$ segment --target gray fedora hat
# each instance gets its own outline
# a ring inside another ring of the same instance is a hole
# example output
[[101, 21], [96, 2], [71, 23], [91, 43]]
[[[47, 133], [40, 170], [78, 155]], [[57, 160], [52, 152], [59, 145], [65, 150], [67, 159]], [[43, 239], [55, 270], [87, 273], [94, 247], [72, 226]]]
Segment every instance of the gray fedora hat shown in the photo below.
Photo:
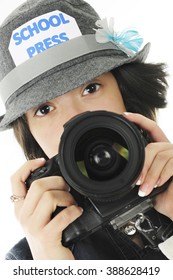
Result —
[[104, 42], [99, 42], [96, 38], [96, 23], [100, 18], [93, 8], [86, 2], [82, 0], [28, 0], [21, 5], [7, 17], [0, 28], [0, 94], [6, 109], [6, 113], [0, 117], [0, 131], [11, 127], [12, 123], [30, 109], [80, 86], [96, 77], [124, 64], [140, 61], [144, 62], [149, 52], [150, 44], [145, 45], [142, 50], [136, 52], [128, 51], [126, 47], [122, 46], [118, 43], [110, 41]]

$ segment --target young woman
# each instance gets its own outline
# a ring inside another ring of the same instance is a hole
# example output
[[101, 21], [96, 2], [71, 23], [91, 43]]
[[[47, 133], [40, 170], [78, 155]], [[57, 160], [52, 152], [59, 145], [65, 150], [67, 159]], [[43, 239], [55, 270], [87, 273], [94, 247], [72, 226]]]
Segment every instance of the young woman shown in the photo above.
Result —
[[[82, 112], [104, 110], [115, 113], [120, 114], [146, 131], [150, 137], [151, 141], [145, 148], [145, 162], [137, 182], [138, 194], [141, 198], [148, 195], [156, 188], [161, 188], [172, 176], [172, 166], [173, 146], [155, 122], [156, 110], [165, 107], [167, 82], [163, 64], [150, 64], [145, 62], [149, 49], [149, 43], [139, 51], [142, 40], [135, 31], [130, 30], [119, 36], [112, 29], [112, 22], [108, 25], [106, 20], [100, 20], [96, 12], [85, 2], [81, 0], [56, 1], [42, 0], [36, 1], [30, 0], [23, 4], [8, 17], [1, 27], [0, 32], [1, 47], [0, 51], [1, 61], [1, 82], [0, 86], [2, 97], [6, 106], [6, 114], [1, 116], [0, 129], [13, 128], [16, 137], [24, 151], [27, 161], [12, 177], [12, 188], [15, 213], [24, 230], [26, 238], [20, 241], [7, 255], [6, 259], [165, 259], [169, 257], [169, 251], [165, 253], [164, 238], [158, 239], [164, 244], [153, 247], [138, 233], [130, 239], [122, 230], [116, 230], [112, 236], [106, 226], [80, 241], [67, 248], [62, 243], [62, 232], [84, 212], [72, 195], [69, 186], [62, 176], [50, 176], [35, 180], [27, 191], [26, 181], [31, 172], [45, 164], [46, 160], [57, 154], [64, 124]], [[166, 245], [171, 239], [171, 231], [166, 235], [170, 228], [173, 217], [172, 197], [173, 193], [173, 186], [171, 182], [168, 188], [154, 198], [154, 207], [147, 214], [150, 220], [162, 235], [166, 236]], [[65, 208], [52, 219], [52, 214], [58, 206]]]

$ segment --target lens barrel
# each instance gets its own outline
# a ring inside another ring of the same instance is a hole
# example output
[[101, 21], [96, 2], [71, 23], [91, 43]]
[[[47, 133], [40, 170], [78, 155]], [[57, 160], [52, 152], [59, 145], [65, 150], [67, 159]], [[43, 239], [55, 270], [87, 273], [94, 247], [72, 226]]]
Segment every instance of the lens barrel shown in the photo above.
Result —
[[75, 117], [65, 124], [63, 133], [61, 138], [59, 150], [59, 167], [64, 178], [70, 186], [83, 195], [98, 201], [110, 201], [118, 199], [129, 193], [134, 186], [143, 166], [145, 154], [145, 141], [137, 126], [130, 122], [121, 115], [106, 111], [94, 111], [92, 112], [85, 112]]

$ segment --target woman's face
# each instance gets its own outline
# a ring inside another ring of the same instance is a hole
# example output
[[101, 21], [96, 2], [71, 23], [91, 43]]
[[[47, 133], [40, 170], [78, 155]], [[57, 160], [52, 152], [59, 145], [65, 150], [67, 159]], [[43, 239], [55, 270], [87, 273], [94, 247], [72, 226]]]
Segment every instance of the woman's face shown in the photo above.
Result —
[[123, 101], [119, 88], [115, 79], [113, 75], [109, 72], [100, 76], [93, 80], [65, 94], [47, 102], [36, 108], [33, 108], [26, 113], [26, 115], [29, 125], [30, 131], [45, 153], [49, 158], [57, 154], [61, 135], [62, 135], [63, 131], [63, 125], [69, 120], [73, 117], [83, 112], [89, 111], [104, 110], [114, 112], [120, 114], [126, 110]]

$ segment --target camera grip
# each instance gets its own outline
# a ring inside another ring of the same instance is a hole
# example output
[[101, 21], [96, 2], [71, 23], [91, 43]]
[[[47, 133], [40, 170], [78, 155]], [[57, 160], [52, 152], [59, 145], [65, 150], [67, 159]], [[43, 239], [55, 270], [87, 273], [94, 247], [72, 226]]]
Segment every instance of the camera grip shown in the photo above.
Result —
[[99, 214], [95, 211], [93, 206], [91, 205], [89, 205], [89, 206], [85, 208], [81, 216], [78, 218], [65, 229], [62, 234], [62, 244], [66, 247], [70, 247], [74, 243], [83, 239], [84, 238], [85, 238], [97, 230], [102, 226], [103, 226], [103, 220]]
[[47, 161], [43, 167], [38, 168], [32, 172], [25, 182], [27, 188], [28, 190], [33, 181], [46, 177], [55, 176], [61, 176], [61, 174], [58, 163], [59, 157], [59, 155], [57, 155]]
[[[71, 192], [75, 199], [84, 209], [84, 211], [82, 215], [65, 229], [62, 234], [62, 244], [67, 247], [71, 246], [76, 241], [80, 240], [90, 234], [94, 231], [100, 226], [103, 221], [101, 219], [100, 215], [96, 212], [94, 211], [94, 207], [91, 205], [88, 206], [88, 198], [86, 203], [85, 198], [73, 189], [72, 188]], [[28, 190], [32, 183], [32, 182], [39, 179], [51, 176], [62, 176], [61, 172], [59, 168], [59, 155], [57, 155], [47, 161], [43, 167], [38, 168], [32, 172], [25, 182]], [[53, 218], [58, 214], [64, 209], [67, 207], [57, 207], [55, 211], [52, 214], [51, 218]]]

